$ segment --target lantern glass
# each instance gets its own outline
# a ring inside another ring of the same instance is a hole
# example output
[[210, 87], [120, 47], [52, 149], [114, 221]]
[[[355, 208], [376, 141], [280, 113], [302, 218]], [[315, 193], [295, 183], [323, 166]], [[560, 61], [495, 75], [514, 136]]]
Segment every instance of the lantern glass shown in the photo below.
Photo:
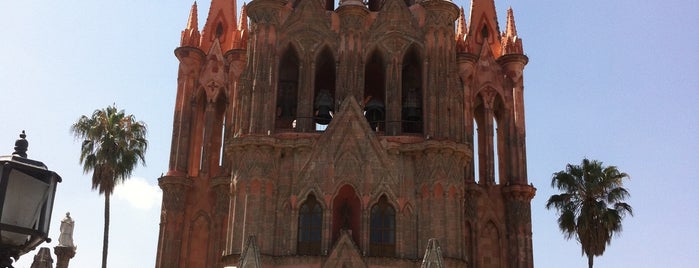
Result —
[[45, 204], [41, 209], [39, 217], [39, 224], [37, 230], [38, 230], [45, 235], [48, 235], [51, 218], [57, 185], [62, 179], [54, 172], [50, 172], [50, 174], [46, 181], [48, 188], [46, 192]]
[[[7, 184], [2, 210], [2, 215], [0, 221], [3, 224], [31, 229], [36, 229], [39, 219], [40, 214], [52, 187], [50, 182], [46, 182], [40, 178], [36, 178], [19, 170], [13, 168], [7, 172], [4, 169], [10, 168], [3, 165], [0, 169], [1, 174], [8, 174], [8, 176], [1, 176], [0, 180], [6, 180], [6, 182], [0, 181], [0, 185]], [[18, 246], [25, 245], [30, 238], [30, 235], [3, 230], [0, 234], [3, 243]]]

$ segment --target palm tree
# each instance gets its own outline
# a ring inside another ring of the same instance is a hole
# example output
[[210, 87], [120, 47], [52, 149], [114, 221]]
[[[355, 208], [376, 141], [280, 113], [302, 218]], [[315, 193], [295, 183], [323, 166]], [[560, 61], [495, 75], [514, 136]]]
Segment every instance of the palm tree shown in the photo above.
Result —
[[145, 123], [135, 120], [134, 115], [126, 115], [124, 110], [119, 110], [113, 105], [105, 108], [95, 110], [91, 117], [81, 116], [71, 127], [71, 131], [76, 139], [82, 140], [80, 159], [84, 173], [92, 172], [92, 190], [96, 190], [105, 195], [103, 248], [102, 257], [102, 268], [106, 268], [108, 243], [110, 204], [110, 197], [116, 186], [128, 179], [139, 162], [145, 165], [144, 155], [147, 148], [146, 134], [147, 130]]
[[565, 170], [554, 173], [550, 185], [563, 192], [549, 198], [546, 205], [547, 209], [556, 208], [559, 216], [558, 221], [559, 227], [567, 239], [574, 237], [580, 242], [583, 254], [587, 255], [589, 268], [593, 268], [593, 258], [604, 253], [606, 246], [610, 244], [613, 235], [619, 235], [622, 230], [622, 220], [627, 213], [633, 216], [632, 206], [622, 201], [631, 195], [623, 186], [622, 179], [629, 178], [628, 174], [619, 171], [616, 166], [603, 166], [602, 162], [594, 160], [583, 159], [581, 165], [567, 165]]

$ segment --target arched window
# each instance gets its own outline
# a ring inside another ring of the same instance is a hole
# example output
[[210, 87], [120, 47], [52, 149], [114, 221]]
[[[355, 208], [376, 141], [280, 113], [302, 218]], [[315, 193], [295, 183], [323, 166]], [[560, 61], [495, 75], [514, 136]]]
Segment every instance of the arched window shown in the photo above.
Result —
[[333, 206], [332, 229], [332, 244], [334, 244], [340, 236], [343, 230], [345, 231], [349, 231], [355, 244], [361, 245], [361, 223], [360, 219], [361, 215], [361, 202], [353, 187], [349, 185], [344, 185], [339, 190], [333, 201], [332, 208]]
[[280, 61], [279, 68], [279, 72], [276, 107], [276, 129], [281, 130], [293, 130], [297, 114], [298, 83], [299, 77], [299, 58], [294, 48], [290, 47], [283, 55]]
[[402, 82], [402, 129], [403, 133], [422, 133], [423, 125], [422, 102], [422, 74], [420, 61], [416, 50], [414, 47], [405, 54], [403, 61], [403, 67], [401, 76]]
[[219, 22], [217, 25], [216, 30], [216, 38], [220, 38], [223, 34], [224, 30], [222, 25], [223, 24]]
[[504, 182], [503, 176], [506, 165], [505, 153], [506, 147], [501, 145], [504, 143], [505, 135], [504, 127], [498, 127], [500, 122], [504, 120], [503, 115], [505, 108], [498, 94], [493, 90], [489, 90], [485, 93], [479, 93], [477, 100], [474, 106], [474, 151], [478, 153], [474, 158], [474, 170], [479, 183], [484, 184], [495, 184], [497, 179], [500, 184]]
[[378, 51], [374, 51], [365, 66], [365, 81], [364, 98], [365, 116], [369, 122], [372, 130], [379, 131], [385, 130], [385, 85], [386, 81], [385, 64], [383, 59]]
[[227, 107], [227, 101], [224, 96], [224, 94], [220, 94], [215, 105], [214, 124], [211, 130], [211, 148], [209, 154], [211, 158], [210, 167], [210, 173], [218, 174], [220, 166], [223, 166], [224, 160], [224, 143], [226, 131], [225, 132], [227, 121], [226, 113]]
[[395, 221], [396, 214], [395, 210], [387, 200], [386, 196], [384, 195], [378, 200], [380, 201], [371, 208], [370, 233], [370, 254], [373, 256], [378, 256], [393, 257], [395, 254], [395, 227], [396, 219]]
[[[332, 52], [326, 47], [318, 56], [316, 60], [315, 82], [314, 95], [314, 119], [316, 124], [323, 125], [328, 125], [332, 119], [335, 109], [335, 61]], [[316, 130], [320, 130], [326, 127], [316, 126]]]
[[322, 230], [322, 208], [312, 193], [301, 206], [299, 211], [298, 234], [298, 242], [297, 249], [299, 255], [318, 255], [320, 254]]

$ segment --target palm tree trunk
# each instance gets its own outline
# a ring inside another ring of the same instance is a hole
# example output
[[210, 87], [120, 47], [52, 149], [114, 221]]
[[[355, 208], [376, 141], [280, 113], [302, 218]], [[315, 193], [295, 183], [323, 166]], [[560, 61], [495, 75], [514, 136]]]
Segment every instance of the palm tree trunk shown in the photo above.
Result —
[[108, 241], [109, 226], [110, 218], [110, 196], [108, 193], [104, 193], [105, 198], [104, 219], [105, 217], [104, 226], [103, 246], [102, 257], [102, 268], [106, 268], [107, 266]]
[[589, 268], [593, 268], [593, 261], [594, 255], [588, 255], [588, 266]]

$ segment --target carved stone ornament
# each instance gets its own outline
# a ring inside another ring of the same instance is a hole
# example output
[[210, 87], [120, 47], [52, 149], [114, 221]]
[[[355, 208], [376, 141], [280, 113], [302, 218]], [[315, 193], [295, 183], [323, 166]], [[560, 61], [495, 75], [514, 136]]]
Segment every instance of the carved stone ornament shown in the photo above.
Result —
[[494, 102], [497, 95], [498, 95], [496, 91], [490, 88], [487, 89], [482, 91], [481, 91], [479, 95], [483, 96], [482, 97], [483, 102], [486, 108], [491, 109], [495, 108], [494, 107]]
[[281, 8], [281, 4], [277, 5], [277, 1], [251, 1], [247, 6], [247, 13], [251, 20], [255, 24], [271, 24], [278, 25], [280, 21], [279, 20], [279, 8]]
[[230, 185], [231, 181], [229, 176], [223, 176], [221, 177], [217, 177], [212, 179], [212, 183], [211, 187], [215, 197], [215, 202], [214, 206], [216, 215], [224, 215], [228, 212], [230, 201]]
[[382, 41], [383, 46], [392, 54], [396, 54], [398, 55], [402, 54], [402, 52], [406, 50], [409, 43], [409, 41], [404, 38], [397, 36], [392, 36]]
[[167, 211], [183, 211], [186, 200], [187, 191], [191, 186], [193, 182], [189, 178], [181, 177], [170, 176], [166, 176], [159, 179], [159, 185], [163, 191], [163, 209]]

